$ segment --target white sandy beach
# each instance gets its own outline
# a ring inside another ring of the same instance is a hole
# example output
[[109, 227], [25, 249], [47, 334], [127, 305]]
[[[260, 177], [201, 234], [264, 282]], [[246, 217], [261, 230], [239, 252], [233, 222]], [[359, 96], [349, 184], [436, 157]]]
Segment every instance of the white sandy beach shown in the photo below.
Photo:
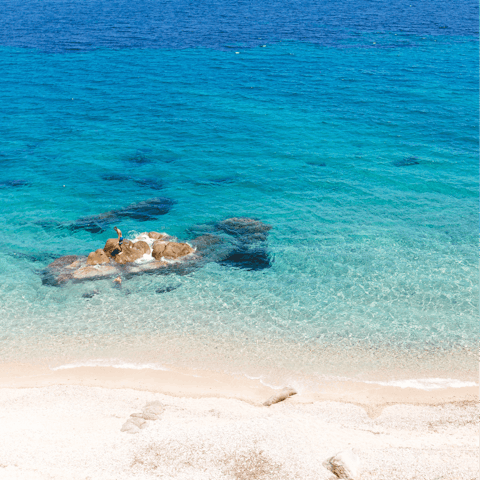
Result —
[[[164, 372], [137, 372], [108, 368], [80, 368], [54, 372], [50, 375], [15, 370], [11, 365], [0, 378], [0, 479], [76, 479], [89, 480], [152, 479], [156, 478], [208, 480], [221, 479], [244, 480], [288, 479], [309, 480], [333, 479], [337, 478], [323, 466], [325, 459], [351, 446], [362, 460], [360, 479], [417, 480], [474, 480], [478, 475], [477, 388], [442, 389], [429, 392], [412, 389], [345, 386], [345, 398], [341, 401], [307, 398], [300, 394], [266, 408], [261, 403], [274, 391], [253, 381], [202, 375], [195, 378]], [[159, 419], [147, 422], [146, 427], [134, 435], [119, 430], [132, 413], [141, 412], [147, 401], [159, 400], [165, 408]], [[393, 398], [405, 403], [391, 402]]]

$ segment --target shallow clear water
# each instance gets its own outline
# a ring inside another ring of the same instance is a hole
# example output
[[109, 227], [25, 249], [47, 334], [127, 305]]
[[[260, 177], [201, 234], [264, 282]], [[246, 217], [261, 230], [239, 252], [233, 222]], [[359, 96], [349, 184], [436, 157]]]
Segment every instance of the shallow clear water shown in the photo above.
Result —
[[[183, 27], [187, 33], [179, 41], [178, 33], [147, 35], [149, 24], [167, 25], [165, 17], [141, 24], [141, 6], [128, 18], [123, 4], [109, 14], [98, 14], [111, 30], [102, 33], [93, 21], [73, 22], [71, 10], [59, 3], [47, 3], [66, 26], [53, 39], [45, 34], [45, 15], [31, 20], [8, 11], [5, 17], [17, 35], [1, 30], [0, 125], [0, 254], [1, 356], [4, 361], [42, 360], [55, 365], [88, 361], [211, 368], [273, 378], [281, 370], [285, 375], [334, 376], [363, 378], [470, 377], [474, 373], [478, 323], [478, 46], [474, 5], [467, 3], [450, 14], [432, 5], [412, 17], [397, 15], [395, 24], [356, 17], [351, 9], [325, 12], [325, 28], [317, 27], [322, 4], [292, 11], [291, 18], [269, 17], [268, 28], [260, 22], [230, 23], [224, 34], [208, 35], [207, 26], [219, 19], [217, 9], [210, 5], [210, 17], [196, 14]], [[97, 232], [71, 227], [78, 218], [118, 209], [158, 196], [172, 200], [166, 215], [123, 219], [118, 226], [132, 239], [136, 233], [156, 229], [189, 241], [227, 217], [253, 217], [273, 227], [260, 247], [265, 255], [244, 265], [212, 261], [184, 274], [128, 276], [117, 290], [110, 279], [55, 286], [42, 283], [42, 271], [55, 257], [72, 254], [87, 255], [115, 235], [112, 224]], [[115, 37], [111, 21], [121, 19], [131, 29]], [[378, 5], [376, 12], [388, 16], [391, 7]], [[398, 2], [399, 12], [410, 8]]]

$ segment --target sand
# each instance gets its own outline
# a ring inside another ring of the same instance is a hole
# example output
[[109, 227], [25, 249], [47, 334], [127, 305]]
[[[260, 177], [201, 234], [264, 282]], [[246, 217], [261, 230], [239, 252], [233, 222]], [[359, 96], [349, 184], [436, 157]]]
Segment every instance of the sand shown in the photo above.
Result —
[[[197, 372], [195, 377], [188, 373], [89, 367], [48, 372], [40, 368], [35, 371], [31, 366], [11, 365], [2, 367], [0, 378], [0, 479], [70, 479], [95, 480], [148, 479], [317, 480], [337, 478], [322, 465], [333, 454], [350, 447], [361, 457], [362, 467], [359, 479], [418, 480], [477, 480], [479, 471], [478, 452], [477, 388], [443, 389], [427, 392], [416, 389], [403, 389], [350, 384], [325, 390], [323, 399], [301, 394], [267, 408], [260, 404], [275, 391], [255, 381], [234, 376]], [[120, 432], [121, 427], [133, 412], [141, 412], [147, 401], [159, 400], [166, 408], [157, 421], [147, 421], [146, 427], [135, 434]]]

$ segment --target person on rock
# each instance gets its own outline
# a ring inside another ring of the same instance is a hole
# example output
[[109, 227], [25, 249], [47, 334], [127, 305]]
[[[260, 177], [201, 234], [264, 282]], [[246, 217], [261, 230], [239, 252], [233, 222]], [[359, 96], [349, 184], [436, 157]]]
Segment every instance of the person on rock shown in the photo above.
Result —
[[116, 232], [118, 236], [118, 244], [120, 252], [119, 254], [121, 254], [123, 250], [122, 251], [122, 246], [124, 238], [123, 238], [121, 230], [116, 227], [114, 227], [114, 229]]

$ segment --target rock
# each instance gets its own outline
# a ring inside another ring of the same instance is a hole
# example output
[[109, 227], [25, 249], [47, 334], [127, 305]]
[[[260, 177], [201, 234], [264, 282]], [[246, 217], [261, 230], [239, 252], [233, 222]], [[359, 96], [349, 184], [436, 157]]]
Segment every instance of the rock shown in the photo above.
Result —
[[277, 393], [272, 396], [263, 403], [264, 406], [269, 406], [276, 403], [280, 402], [288, 398], [293, 395], [297, 394], [297, 393], [294, 389], [290, 387], [286, 387]]
[[86, 279], [98, 277], [103, 277], [112, 275], [117, 273], [117, 269], [113, 266], [107, 265], [101, 266], [89, 266], [83, 267], [77, 270], [73, 273], [71, 277], [75, 279]]
[[325, 467], [337, 476], [338, 478], [348, 480], [354, 480], [358, 477], [360, 470], [360, 459], [357, 454], [356, 455], [351, 448], [338, 453], [329, 459], [324, 463]]
[[131, 419], [129, 420], [140, 428], [144, 428], [144, 423], [140, 423], [143, 421], [149, 420], [153, 421], [157, 420], [162, 413], [163, 413], [164, 409], [163, 405], [157, 401], [153, 401], [155, 402], [150, 402], [146, 404], [141, 413], [135, 413], [131, 414]]
[[129, 419], [122, 425], [121, 430], [123, 432], [125, 432], [133, 434], [137, 433], [141, 430], [140, 429], [135, 423], [131, 421], [133, 419]]
[[142, 251], [142, 256], [145, 254], [149, 254], [151, 253], [151, 249], [149, 245], [145, 241], [141, 241], [141, 240], [134, 243], [133, 242], [133, 247], [141, 251]]
[[151, 239], [158, 240], [167, 237], [168, 235], [162, 233], [156, 232], [148, 232], [148, 237], [150, 237]]
[[158, 401], [151, 401], [153, 402], [148, 402], [144, 408], [143, 407], [143, 412], [150, 412], [159, 415], [164, 412], [164, 406]]
[[159, 241], [158, 240], [154, 242], [152, 250], [152, 255], [156, 260], [160, 260], [162, 257], [164, 252], [167, 245], [167, 242]]
[[150, 247], [146, 242], [140, 241], [133, 243], [125, 239], [120, 250], [118, 239], [108, 239], [103, 250], [108, 257], [113, 258], [116, 263], [121, 264], [129, 263], [139, 259], [146, 253], [150, 253]]
[[175, 259], [189, 254], [193, 252], [193, 248], [189, 245], [185, 243], [168, 242], [168, 243], [157, 240], [153, 246], [153, 250], [152, 255], [155, 259], [159, 260], [163, 257], [167, 259]]
[[135, 274], [153, 271], [162, 268], [163, 268], [168, 265], [167, 264], [166, 262], [158, 261], [150, 261], [150, 262], [139, 265], [129, 266], [128, 271], [128, 273]]
[[121, 277], [116, 277], [113, 281], [115, 282], [113, 283], [121, 284], [122, 282], [122, 281]]
[[115, 262], [119, 264], [125, 264], [133, 262], [141, 258], [144, 254], [142, 249], [136, 249], [135, 244], [129, 243], [122, 244], [122, 251], [113, 257]]
[[[105, 253], [108, 257], [112, 258], [117, 254], [120, 252], [119, 244], [118, 243], [118, 239], [114, 238], [109, 238], [106, 242], [104, 247], [103, 249]], [[129, 241], [125, 241], [126, 244]]]
[[154, 421], [158, 419], [159, 417], [159, 415], [146, 411], [148, 412], [137, 413], [131, 414], [131, 417], [135, 417], [144, 419], [145, 420], [150, 420]]
[[98, 249], [94, 252], [91, 252], [88, 256], [87, 261], [87, 265], [97, 265], [102, 264], [109, 263], [110, 259], [109, 258], [103, 249]]
[[137, 427], [141, 429], [146, 428], [147, 424], [145, 419], [140, 417], [130, 417], [130, 419], [126, 421], [129, 422], [130, 422], [137, 426]]

